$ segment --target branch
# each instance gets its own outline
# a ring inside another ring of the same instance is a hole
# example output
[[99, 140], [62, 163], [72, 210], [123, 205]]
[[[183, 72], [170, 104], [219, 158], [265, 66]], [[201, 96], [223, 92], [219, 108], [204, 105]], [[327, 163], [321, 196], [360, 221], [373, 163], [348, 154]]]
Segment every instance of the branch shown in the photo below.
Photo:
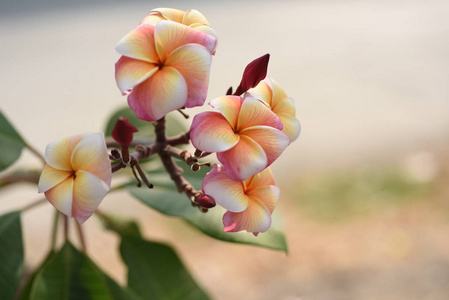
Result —
[[183, 169], [176, 165], [172, 158], [173, 156], [183, 160], [192, 166], [198, 164], [196, 159], [187, 151], [180, 150], [169, 145], [165, 135], [165, 120], [162, 119], [154, 123], [156, 135], [157, 136], [156, 143], [157, 144], [165, 145], [159, 149], [158, 153], [165, 169], [169, 174], [180, 193], [185, 193], [193, 206], [201, 207], [199, 208], [206, 213], [207, 208], [200, 206], [197, 200], [203, 193], [194, 189], [193, 185], [182, 176]]
[[[155, 141], [154, 139], [150, 138], [137, 138], [135, 137], [132, 142], [131, 141], [130, 147], [135, 147], [139, 145], [149, 145], [154, 143]], [[108, 148], [120, 148], [121, 146], [120, 144], [115, 141], [112, 137], [106, 137], [106, 144]]]
[[167, 144], [172, 146], [176, 146], [182, 144], [189, 144], [190, 142], [190, 131], [188, 131], [186, 132], [173, 137], [168, 138], [167, 140]]
[[18, 170], [5, 175], [1, 177], [0, 178], [0, 188], [8, 185], [20, 182], [27, 182], [37, 184], [39, 180], [41, 172], [40, 171], [32, 170]]

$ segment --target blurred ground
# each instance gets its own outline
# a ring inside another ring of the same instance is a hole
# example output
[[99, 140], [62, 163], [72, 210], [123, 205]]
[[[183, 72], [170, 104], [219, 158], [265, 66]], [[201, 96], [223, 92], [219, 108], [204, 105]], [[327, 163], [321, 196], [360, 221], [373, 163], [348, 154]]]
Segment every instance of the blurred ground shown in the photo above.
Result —
[[[219, 35], [219, 47], [213, 63], [209, 99], [223, 94], [230, 85], [237, 85], [244, 67], [251, 60], [268, 52], [272, 55], [268, 74], [276, 79], [295, 100], [303, 130], [300, 137], [272, 167], [283, 194], [275, 216], [275, 225], [285, 229], [289, 244], [289, 255], [247, 246], [231, 245], [202, 236], [179, 220], [166, 218], [142, 206], [123, 193], [112, 194], [100, 205], [105, 211], [120, 212], [126, 216], [138, 216], [146, 236], [173, 244], [201, 284], [217, 299], [360, 300], [449, 299], [448, 183], [449, 175], [449, 100], [448, 20], [449, 1], [350, 1], [230, 1], [219, 4], [203, 1], [182, 2], [172, 1], [134, 1], [123, 3], [116, 1], [77, 2], [44, 0], [31, 2], [19, 0], [0, 3], [0, 85], [2, 89], [0, 108], [18, 128], [28, 141], [42, 151], [48, 143], [59, 138], [83, 132], [102, 130], [109, 113], [126, 102], [117, 89], [113, 77], [113, 65], [118, 57], [112, 50], [117, 41], [137, 24], [150, 9], [163, 6], [185, 9], [196, 8], [206, 15]], [[114, 236], [104, 233], [94, 218], [87, 222], [89, 248], [97, 263], [120, 282], [124, 282], [124, 270], [115, 250], [117, 242]], [[52, 207], [46, 206], [26, 213], [23, 219], [26, 235], [27, 257], [31, 267], [39, 261], [46, 249], [51, 227]], [[19, 207], [38, 197], [34, 186], [11, 187], [0, 192], [0, 213]], [[28, 153], [24, 153], [18, 165], [40, 166]]]

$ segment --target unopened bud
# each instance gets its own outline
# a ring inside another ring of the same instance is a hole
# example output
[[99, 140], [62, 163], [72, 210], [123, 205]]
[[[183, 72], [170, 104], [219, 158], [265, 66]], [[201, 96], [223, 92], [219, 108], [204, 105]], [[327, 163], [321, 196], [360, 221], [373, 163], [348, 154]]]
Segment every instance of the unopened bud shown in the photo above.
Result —
[[117, 160], [121, 158], [121, 154], [120, 154], [119, 150], [118, 150], [114, 148], [114, 149], [111, 150], [111, 154], [112, 158]]
[[195, 197], [197, 202], [201, 207], [207, 208], [211, 208], [216, 206], [216, 203], [213, 197], [210, 196], [205, 194], [201, 194]]
[[133, 137], [133, 133], [138, 131], [132, 124], [128, 122], [128, 118], [120, 117], [116, 122], [111, 134], [115, 141], [116, 141], [123, 147], [127, 147], [131, 144]]
[[243, 74], [242, 79], [234, 94], [234, 95], [238, 96], [242, 94], [251, 88], [253, 88], [258, 85], [260, 81], [266, 77], [269, 59], [270, 55], [266, 54], [250, 62], [246, 67]]

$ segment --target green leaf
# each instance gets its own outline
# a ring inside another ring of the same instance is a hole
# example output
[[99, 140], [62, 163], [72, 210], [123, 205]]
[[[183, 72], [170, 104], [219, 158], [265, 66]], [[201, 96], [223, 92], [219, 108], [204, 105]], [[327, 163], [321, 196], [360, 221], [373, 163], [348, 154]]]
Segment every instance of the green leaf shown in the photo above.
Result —
[[145, 300], [169, 299], [172, 300], [180, 299], [185, 300], [193, 300], [210, 299], [196, 283], [171, 247], [160, 243], [146, 241], [134, 236], [122, 236], [122, 242], [120, 248], [121, 254], [128, 268], [128, 286]]
[[49, 261], [37, 275], [32, 289], [30, 299], [35, 300], [140, 300], [140, 298], [127, 289], [121, 287], [106, 275], [84, 254], [80, 252], [67, 241], [58, 254]]
[[[184, 218], [189, 223], [204, 233], [209, 236], [223, 241], [246, 244], [287, 252], [287, 246], [284, 234], [272, 227], [268, 232], [262, 233], [256, 237], [250, 233], [227, 233], [223, 231], [222, 217], [226, 210], [217, 205], [206, 213], [200, 212], [196, 207], [192, 207], [185, 194], [179, 194], [176, 188], [169, 178], [167, 174], [156, 172], [157, 177], [152, 177], [152, 173], [148, 173], [148, 179], [156, 186], [152, 190], [145, 188], [138, 188], [134, 186], [126, 186], [127, 190], [135, 197], [147, 205], [167, 215]], [[194, 172], [184, 166], [184, 176], [197, 190], [201, 190], [202, 180], [209, 169], [203, 168], [198, 172]]]
[[0, 113], [0, 167], [0, 171], [4, 170], [16, 161], [20, 157], [22, 150], [26, 145], [26, 144], [22, 138], [12, 125], [6, 118], [0, 110]]
[[27, 280], [24, 286], [20, 296], [19, 299], [22, 300], [29, 300], [31, 296], [32, 287], [36, 277], [39, 272], [43, 267], [46, 263], [47, 263], [55, 256], [55, 252], [54, 251], [50, 251], [45, 258], [39, 265], [31, 274]]
[[13, 299], [19, 284], [20, 279], [23, 269], [23, 261], [24, 255], [22, 239], [22, 234], [20, 218], [20, 211], [16, 211], [0, 216], [0, 299], [4, 299], [6, 300]]
[[[128, 118], [129, 122], [135, 126], [139, 131], [134, 136], [145, 138], [155, 137], [154, 128], [151, 122], [148, 122], [137, 118], [134, 112], [129, 107], [125, 107], [116, 111], [109, 119], [106, 126], [105, 131], [105, 136], [110, 136], [116, 122], [119, 117], [124, 117]], [[185, 131], [186, 127], [183, 122], [182, 117], [178, 112], [171, 112], [166, 117], [166, 132], [167, 136], [173, 136], [181, 133]]]

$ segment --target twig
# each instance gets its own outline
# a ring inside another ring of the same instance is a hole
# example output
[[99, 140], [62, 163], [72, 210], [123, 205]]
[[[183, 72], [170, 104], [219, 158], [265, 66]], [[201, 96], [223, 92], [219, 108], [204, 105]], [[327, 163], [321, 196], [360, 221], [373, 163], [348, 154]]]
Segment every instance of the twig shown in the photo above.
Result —
[[192, 171], [196, 172], [200, 170], [201, 166], [209, 166], [210, 168], [210, 162], [200, 163], [199, 164], [198, 159], [187, 150], [183, 150], [167, 145], [164, 149], [170, 156], [175, 157], [182, 160], [188, 164], [191, 167]]
[[26, 211], [40, 205], [48, 201], [47, 200], [46, 198], [42, 198], [44, 199], [40, 199], [29, 204], [25, 206], [21, 209], [22, 212]]
[[44, 156], [33, 147], [29, 144], [26, 141], [25, 143], [25, 147], [28, 148], [29, 151], [33, 153], [36, 157], [40, 159], [45, 166], [46, 162]]
[[112, 173], [116, 172], [125, 167], [125, 165], [121, 162], [117, 163], [119, 164], [114, 165], [111, 167]]
[[135, 165], [133, 164], [132, 163], [131, 167], [133, 174], [137, 181], [137, 187], [139, 187], [139, 189], [142, 185], [140, 180], [136, 173], [135, 169]]
[[180, 109], [176, 110], [186, 119], [190, 118], [189, 117], [189, 115], [185, 113]]
[[[134, 165], [138, 172], [142, 180], [147, 186], [147, 187], [151, 189], [155, 186], [151, 183], [150, 183], [145, 174], [138, 163], [136, 162], [134, 162]], [[133, 170], [134, 174], [136, 173]], [[136, 177], [137, 179], [137, 176]]]

